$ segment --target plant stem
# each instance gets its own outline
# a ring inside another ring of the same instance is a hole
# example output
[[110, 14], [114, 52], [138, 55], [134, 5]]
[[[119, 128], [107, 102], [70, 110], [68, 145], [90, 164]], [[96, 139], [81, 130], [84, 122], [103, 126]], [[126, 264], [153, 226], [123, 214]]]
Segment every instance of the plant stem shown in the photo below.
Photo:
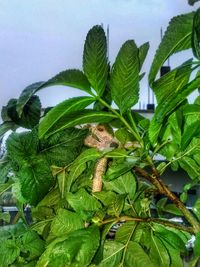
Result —
[[116, 218], [112, 218], [105, 220], [101, 223], [102, 225], [105, 224], [112, 222], [116, 222], [115, 223], [122, 221], [131, 221], [138, 222], [151, 223], [151, 222], [163, 225], [167, 227], [169, 227], [174, 228], [179, 230], [188, 232], [192, 234], [196, 233], [195, 232], [193, 228], [194, 227], [189, 227], [178, 224], [173, 222], [169, 222], [169, 221], [157, 218], [146, 217], [148, 218], [136, 217], [122, 216], [118, 218], [117, 217], [117, 221]]
[[183, 214], [187, 220], [191, 225], [194, 233], [198, 233], [200, 230], [200, 224], [187, 208], [185, 206], [175, 194], [168, 189], [168, 188], [162, 181], [159, 177], [157, 173], [157, 172], [151, 175], [144, 170], [140, 168], [136, 167], [135, 169], [136, 173], [137, 173], [150, 182], [157, 188], [160, 194], [164, 195], [170, 199], [177, 207]]
[[120, 119], [127, 128], [131, 132], [138, 142], [142, 143], [142, 141], [140, 137], [133, 129], [125, 119], [123, 116], [122, 116], [114, 109], [107, 103], [101, 98], [98, 98], [99, 102], [100, 102], [111, 111], [116, 115], [118, 119]]

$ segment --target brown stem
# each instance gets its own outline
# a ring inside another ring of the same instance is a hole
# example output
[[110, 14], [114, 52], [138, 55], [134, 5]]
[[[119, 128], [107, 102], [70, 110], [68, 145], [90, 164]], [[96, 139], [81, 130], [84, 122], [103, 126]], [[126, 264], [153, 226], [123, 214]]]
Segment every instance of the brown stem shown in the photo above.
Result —
[[143, 169], [136, 167], [135, 169], [136, 173], [137, 173], [150, 182], [158, 189], [159, 193], [169, 198], [177, 207], [183, 214], [187, 220], [192, 226], [194, 231], [194, 233], [198, 233], [200, 230], [200, 225], [198, 221], [196, 219], [191, 213], [180, 200], [175, 194], [171, 192], [168, 188], [163, 182], [160, 178], [157, 173], [157, 171], [153, 170], [153, 174], [151, 175], [149, 174]]
[[99, 159], [96, 164], [95, 169], [94, 175], [93, 178], [92, 192], [94, 193], [95, 192], [100, 192], [102, 191], [103, 177], [104, 174], [106, 170], [107, 164], [107, 160], [108, 162], [107, 158], [103, 157], [104, 158]]
[[192, 234], [194, 234], [194, 230], [193, 227], [188, 227], [175, 223], [160, 219], [156, 218], [152, 218], [150, 217], [146, 218], [136, 217], [123, 216], [116, 219], [117, 218], [114, 218], [108, 219], [103, 221], [101, 224], [106, 224], [114, 221], [116, 223], [120, 221], [129, 221], [142, 222], [149, 223], [153, 222], [159, 224], [169, 227], [174, 228], [179, 230], [188, 232]]

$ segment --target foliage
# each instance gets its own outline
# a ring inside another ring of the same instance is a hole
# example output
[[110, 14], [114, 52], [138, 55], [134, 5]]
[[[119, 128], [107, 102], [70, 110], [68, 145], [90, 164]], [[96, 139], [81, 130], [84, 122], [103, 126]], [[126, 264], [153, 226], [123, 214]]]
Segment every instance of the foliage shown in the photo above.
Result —
[[[183, 266], [183, 257], [188, 255], [187, 243], [194, 234], [195, 238], [191, 267], [196, 265], [200, 257], [200, 197], [196, 200], [191, 213], [185, 204], [190, 189], [200, 184], [200, 96], [192, 103], [188, 103], [187, 96], [199, 87], [200, 75], [197, 69], [200, 65], [199, 56], [200, 24], [200, 10], [196, 12], [182, 15], [172, 19], [154, 58], [149, 75], [149, 82], [158, 102], [152, 121], [132, 111], [139, 98], [139, 83], [143, 76], [142, 67], [149, 48], [148, 42], [138, 47], [134, 40], [128, 40], [121, 47], [114, 63], [111, 67], [107, 57], [107, 45], [106, 36], [102, 27], [97, 25], [88, 32], [84, 46], [83, 61], [83, 71], [74, 69], [63, 71], [47, 81], [35, 83], [25, 88], [18, 99], [11, 99], [1, 112], [3, 122], [0, 126], [0, 138], [10, 130], [12, 132], [6, 140], [6, 153], [0, 162], [0, 196], [12, 189], [18, 210], [12, 225], [6, 225], [0, 228], [0, 266], [32, 266], [41, 267], [46, 266], [107, 267], [138, 267], [147, 265], [152, 267]], [[46, 109], [44, 115], [37, 92], [54, 85], [72, 86], [81, 90], [88, 95], [67, 99], [53, 108]], [[171, 167], [174, 171], [183, 169], [191, 180], [184, 187], [180, 199], [163, 183], [162, 178], [166, 170]], [[160, 78], [156, 78], [159, 70], [168, 57], [185, 49], [191, 49], [196, 60], [190, 59]], [[25, 212], [26, 205], [31, 205], [32, 220], [28, 222]], [[8, 222], [10, 218], [8, 213], [0, 213], [0, 219]], [[185, 221], [180, 224], [167, 219], [176, 216]], [[159, 163], [156, 159], [157, 154], [165, 159]], [[160, 201], [155, 201], [156, 194], [160, 197]], [[24, 127], [23, 131], [18, 131], [18, 127]], [[113, 101], [118, 109], [112, 108]]]

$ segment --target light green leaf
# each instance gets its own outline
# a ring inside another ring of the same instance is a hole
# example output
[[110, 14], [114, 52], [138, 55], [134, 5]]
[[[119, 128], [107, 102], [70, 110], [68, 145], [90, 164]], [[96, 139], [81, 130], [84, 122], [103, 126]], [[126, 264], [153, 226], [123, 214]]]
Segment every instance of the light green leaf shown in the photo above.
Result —
[[125, 162], [117, 164], [118, 165], [114, 165], [110, 167], [109, 167], [106, 173], [106, 180], [112, 180], [126, 173], [132, 169], [133, 167], [134, 165], [135, 167], [135, 162], [131, 162], [125, 161]]
[[189, 14], [180, 15], [175, 17], [171, 20], [167, 29], [165, 33], [158, 49], [156, 52], [150, 71], [149, 76], [149, 83], [152, 84], [155, 79], [158, 72], [161, 67], [168, 58], [168, 57], [177, 52], [187, 49], [191, 47], [191, 42], [192, 28], [194, 13], [187, 13]]
[[152, 241], [151, 244], [150, 254], [149, 255], [151, 259], [155, 266], [164, 267], [169, 267], [170, 265], [170, 258], [166, 248], [159, 238], [155, 236], [152, 233], [151, 238]]
[[106, 181], [105, 180], [104, 185], [107, 190], [111, 190], [116, 192], [119, 194], [129, 194], [129, 196], [131, 199], [134, 198], [134, 197], [136, 191], [137, 185], [136, 179], [134, 175], [130, 170], [129, 172], [128, 172], [113, 180], [108, 182]]
[[177, 68], [167, 73], [161, 77], [152, 84], [152, 89], [156, 96], [157, 102], [159, 104], [165, 101], [166, 97], [170, 94], [176, 92], [181, 92], [182, 87], [186, 85], [188, 83], [192, 69], [192, 58], [181, 65]]
[[85, 189], [81, 188], [78, 192], [74, 193], [74, 194], [69, 192], [66, 194], [66, 198], [71, 207], [78, 213], [87, 212], [92, 213], [100, 209], [101, 207], [101, 205], [99, 201], [93, 196], [88, 193]]
[[[137, 242], [130, 241], [128, 245], [126, 254], [125, 259], [125, 263], [127, 267], [138, 267], [145, 266], [154, 267], [154, 266], [151, 261], [148, 255], [143, 249]], [[164, 266], [166, 267], [168, 265]]]
[[95, 101], [95, 99], [91, 97], [85, 97], [87, 96], [83, 97], [76, 97], [69, 99], [66, 100], [57, 105], [49, 111], [40, 123], [39, 128], [39, 137], [42, 138], [49, 131], [51, 131], [51, 128], [54, 128], [54, 125], [60, 120], [64, 117], [67, 117], [67, 115], [73, 112], [79, 111], [90, 105], [91, 103]]
[[99, 267], [117, 267], [121, 266], [121, 260], [123, 252], [123, 250], [125, 246], [121, 243], [114, 241], [106, 241], [104, 245], [103, 255], [103, 259], [100, 264], [96, 265]]
[[11, 217], [9, 212], [1, 212], [0, 210], [0, 220], [2, 220], [7, 223], [11, 222], [10, 221], [10, 219]]
[[16, 244], [15, 240], [4, 240], [3, 244], [1, 241], [0, 246], [0, 266], [5, 267], [6, 267], [13, 263], [17, 258], [20, 254], [20, 249]]
[[198, 198], [195, 203], [192, 209], [195, 214], [199, 220], [200, 222], [200, 198]]
[[28, 253], [29, 256], [28, 257], [27, 256], [28, 260], [32, 260], [38, 257], [42, 254], [45, 249], [45, 243], [39, 236], [36, 232], [32, 231], [27, 231], [22, 237], [22, 243], [23, 245], [21, 249], [24, 253]]
[[112, 98], [116, 104], [119, 108], [121, 113], [125, 112], [134, 105], [138, 102], [139, 96], [139, 72], [140, 64], [138, 54], [138, 48], [133, 40], [128, 40], [130, 41], [125, 42], [121, 48], [118, 54], [112, 70], [110, 83], [111, 89]]
[[198, 233], [197, 233], [195, 237], [194, 248], [194, 254], [196, 258], [197, 256], [200, 257], [200, 232]]
[[[92, 110], [81, 110], [83, 111], [72, 112], [74, 113], [67, 114], [58, 120], [50, 130], [46, 133], [46, 137], [48, 137], [51, 135], [67, 128], [70, 128], [75, 126], [84, 124], [89, 123], [105, 123], [110, 121], [117, 117], [111, 113], [101, 111], [97, 112], [96, 112]], [[39, 137], [41, 138], [43, 135], [42, 121], [41, 124], [39, 127]]]
[[142, 67], [147, 55], [149, 48], [150, 47], [149, 42], [147, 42], [145, 43], [138, 48], [139, 50], [139, 56], [138, 54], [139, 58], [139, 65], [140, 71]]
[[56, 216], [55, 217], [52, 222], [51, 226], [50, 235], [54, 237], [62, 237], [63, 235], [67, 235], [72, 232], [76, 230], [84, 228], [84, 223], [83, 221], [77, 213], [72, 212], [68, 210], [63, 209], [59, 209]]
[[191, 179], [195, 179], [200, 177], [200, 166], [198, 166], [198, 165], [195, 161], [195, 160], [187, 156], [184, 156], [182, 159], [178, 160], [179, 165], [180, 163], [181, 168], [185, 170], [188, 174]]
[[97, 227], [92, 226], [86, 229], [77, 230], [66, 236], [57, 239], [50, 244], [40, 258], [36, 266], [37, 267], [42, 267], [46, 266], [51, 267], [64, 267], [68, 266], [73, 267], [86, 267], [90, 264], [93, 257], [99, 245], [100, 236], [99, 235], [99, 231]]
[[134, 231], [136, 229], [137, 223], [133, 221], [129, 221], [125, 222], [122, 226], [120, 226], [116, 233], [115, 238], [116, 241], [121, 243], [126, 244], [128, 242]]
[[84, 72], [88, 79], [90, 83], [92, 88], [97, 92], [98, 96], [102, 95], [105, 89], [107, 81], [108, 72], [107, 51], [107, 43], [105, 33], [102, 27], [98, 25], [96, 25], [88, 32], [84, 46], [83, 61], [83, 68]]
[[126, 195], [124, 194], [122, 195], [116, 195], [112, 202], [111, 202], [107, 208], [107, 212], [109, 215], [118, 217], [122, 211], [124, 207], [125, 199]]
[[1, 195], [5, 192], [12, 187], [13, 182], [11, 181], [6, 182], [8, 183], [3, 183], [1, 184], [0, 182], [0, 195]]
[[150, 124], [149, 131], [149, 138], [152, 144], [156, 146], [157, 139], [162, 126], [163, 121], [185, 100], [187, 96], [191, 93], [197, 88], [198, 88], [200, 81], [200, 77], [199, 72], [197, 76], [197, 77], [189, 83], [184, 86], [181, 91], [182, 92], [174, 92], [170, 93], [163, 103], [161, 103], [157, 106], [156, 111]]
[[97, 160], [96, 159], [100, 158], [101, 154], [100, 152], [99, 152], [95, 149], [91, 148], [84, 151], [77, 157], [69, 168], [69, 173], [66, 177], [67, 183], [66, 187], [66, 191], [69, 192], [72, 185], [81, 174], [86, 168], [86, 162], [93, 161]]

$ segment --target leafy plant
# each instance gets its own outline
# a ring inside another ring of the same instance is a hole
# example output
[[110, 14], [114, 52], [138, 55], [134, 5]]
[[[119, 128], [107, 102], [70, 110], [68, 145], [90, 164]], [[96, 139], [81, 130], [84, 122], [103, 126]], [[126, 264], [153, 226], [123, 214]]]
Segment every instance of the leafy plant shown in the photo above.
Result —
[[[88, 32], [84, 46], [83, 59], [83, 71], [74, 69], [66, 70], [47, 81], [33, 84], [25, 88], [18, 99], [12, 99], [2, 110], [3, 122], [0, 127], [0, 138], [9, 131], [13, 131], [6, 140], [6, 153], [0, 162], [0, 195], [12, 190], [19, 211], [11, 224], [0, 228], [0, 266], [54, 267], [71, 266], [82, 267], [91, 266], [105, 267], [162, 266], [183, 266], [183, 258], [189, 254], [186, 245], [193, 235], [195, 239], [191, 266], [196, 266], [200, 256], [200, 198], [197, 199], [192, 211], [188, 210], [185, 204], [189, 190], [200, 183], [200, 95], [191, 105], [187, 100], [188, 95], [199, 88], [200, 80], [199, 68], [200, 10], [191, 13], [178, 16], [172, 19], [154, 58], [149, 75], [149, 82], [158, 102], [152, 121], [131, 110], [139, 98], [139, 85], [143, 75], [142, 66], [149, 48], [148, 42], [139, 47], [133, 40], [126, 41], [121, 47], [114, 63], [111, 67], [107, 57], [107, 42], [103, 27], [96, 25]], [[56, 85], [71, 86], [86, 92], [89, 96], [81, 96], [65, 100], [53, 108], [41, 109], [40, 99], [36, 95], [37, 91]], [[183, 192], [179, 199], [164, 183], [162, 179], [164, 173], [170, 167], [175, 171], [182, 168], [187, 174], [191, 181], [183, 187]], [[196, 59], [188, 60], [159, 79], [156, 74], [170, 55], [190, 48]], [[24, 209], [31, 204], [32, 222], [28, 225]], [[182, 224], [166, 219], [175, 216], [185, 219]], [[0, 218], [8, 221], [8, 214], [1, 213]], [[162, 196], [159, 201], [154, 200], [156, 195]], [[20, 127], [28, 128], [23, 131], [16, 131]], [[157, 155], [162, 156], [163, 160], [156, 160]], [[118, 109], [111, 107], [114, 102]], [[116, 233], [112, 236], [114, 227]]]

